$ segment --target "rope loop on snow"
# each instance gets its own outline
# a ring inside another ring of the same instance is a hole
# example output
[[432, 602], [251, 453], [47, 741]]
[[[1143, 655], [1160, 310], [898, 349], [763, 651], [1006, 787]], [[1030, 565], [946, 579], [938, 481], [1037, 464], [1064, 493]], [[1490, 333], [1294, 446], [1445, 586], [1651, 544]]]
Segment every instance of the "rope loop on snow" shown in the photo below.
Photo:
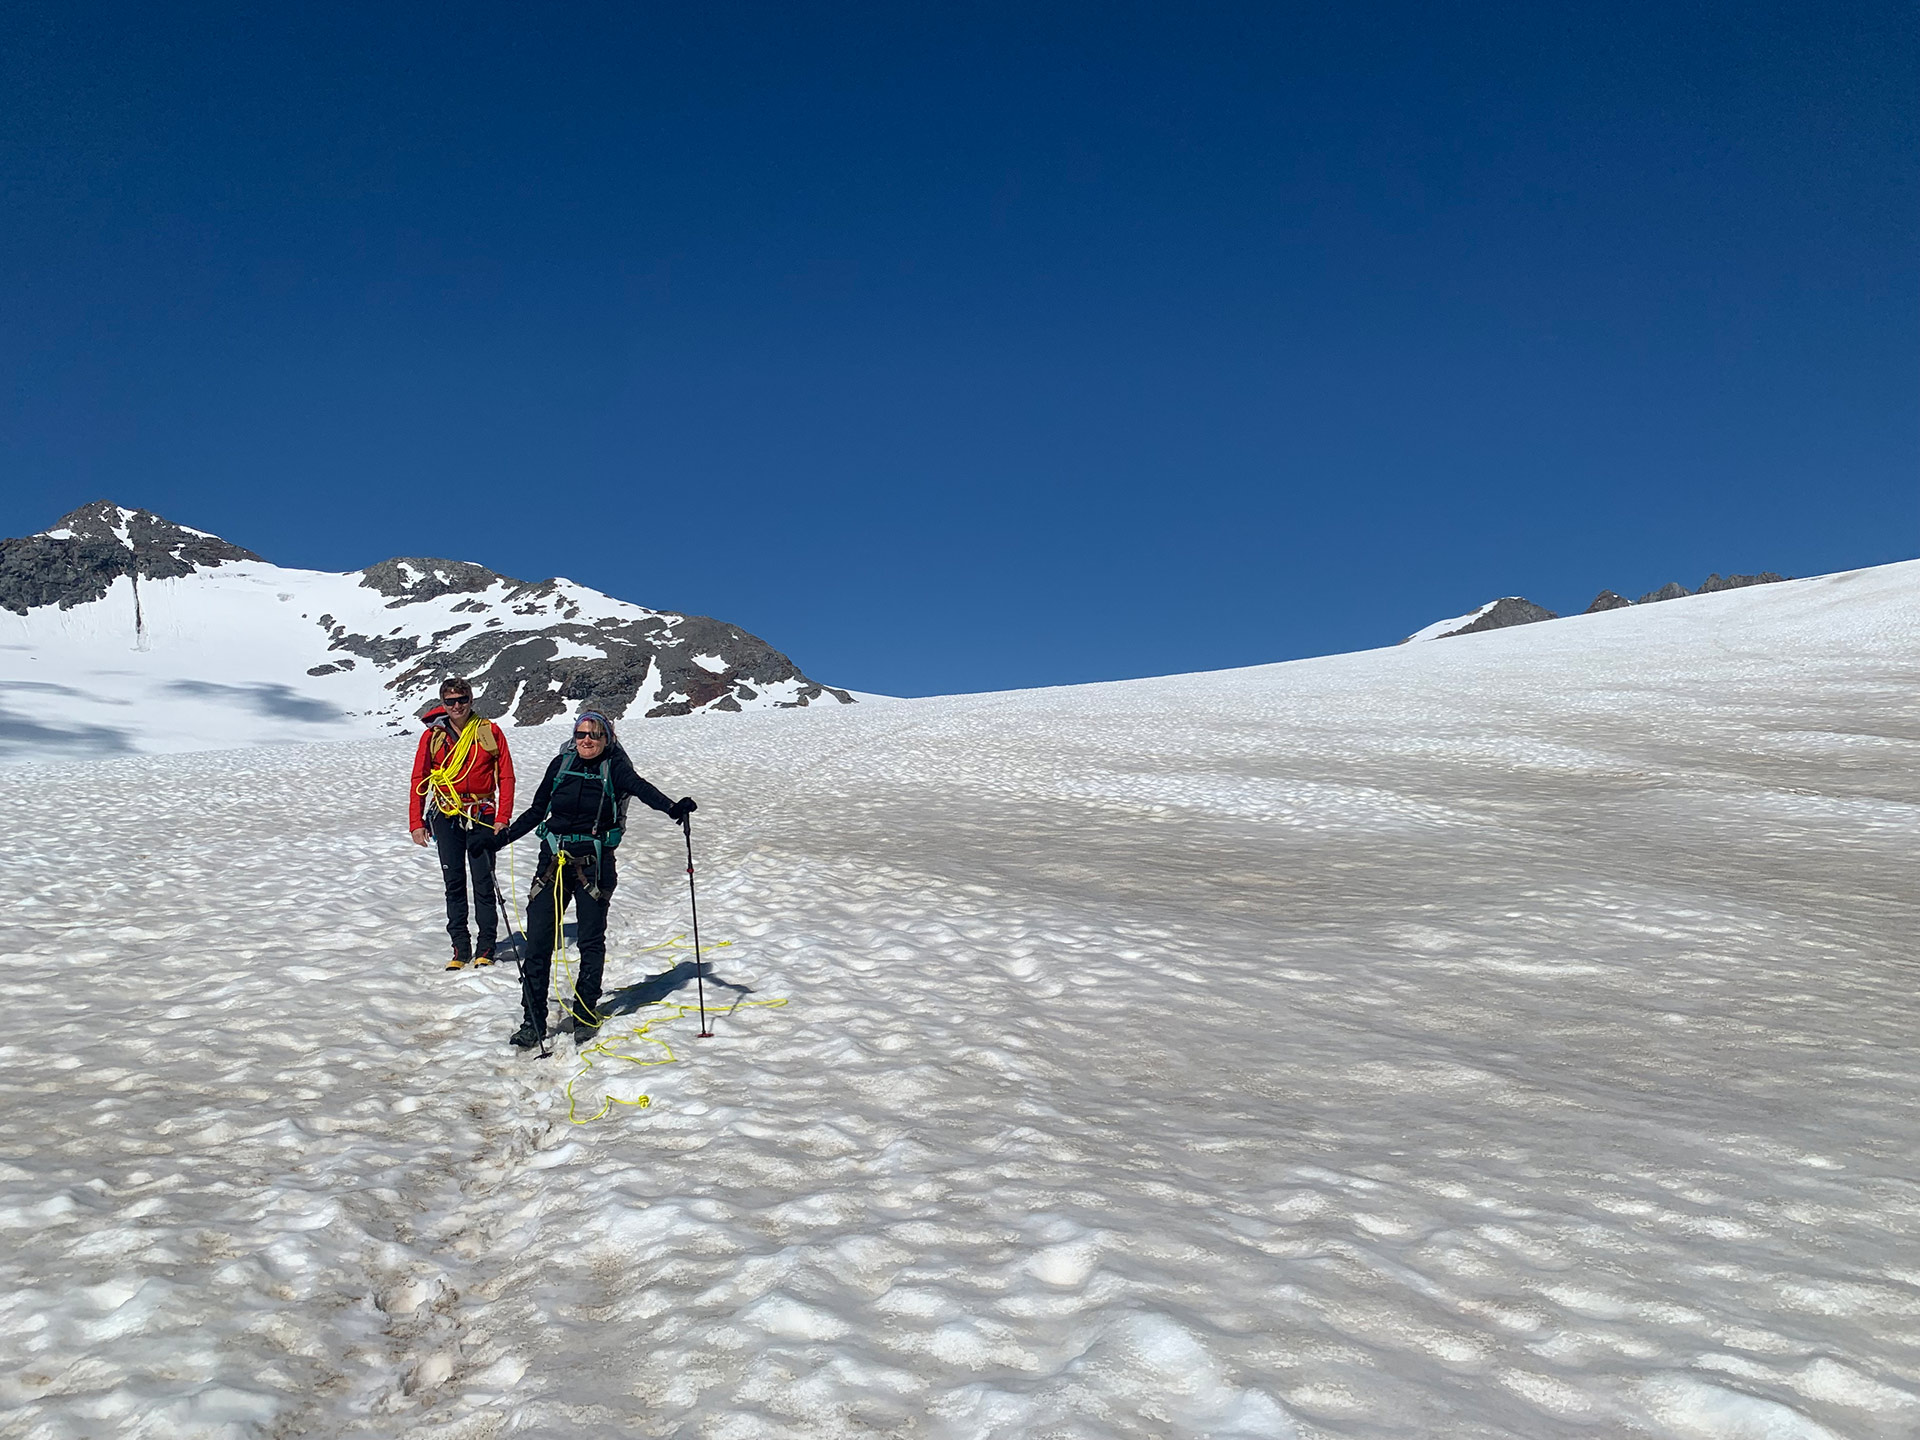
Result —
[[[591, 1045], [581, 1047], [575, 1054], [581, 1066], [564, 1086], [568, 1123], [578, 1126], [592, 1123], [611, 1113], [615, 1106], [641, 1110], [651, 1106], [651, 1096], [643, 1094], [631, 1099], [603, 1095], [598, 1111], [581, 1119], [575, 1088], [601, 1060], [622, 1061], [643, 1069], [677, 1062], [679, 1058], [665, 1040], [650, 1033], [656, 1027], [695, 1013], [698, 1006], [657, 1000], [649, 1004], [662, 1012], [631, 1026], [624, 1034], [604, 1034]], [[557, 849], [551, 885], [554, 906], [553, 935], [562, 997], [560, 1009], [577, 1023], [585, 1019], [574, 1007], [575, 995], [574, 966], [567, 948], [564, 927], [564, 867], [571, 862], [563, 849]], [[692, 949], [683, 933], [637, 951], [644, 954]], [[737, 1002], [728, 1009], [784, 1007], [789, 1001], [784, 998]], [[732, 941], [700, 945], [701, 953], [731, 947]], [[660, 1054], [644, 1051], [630, 1054], [628, 1047], [657, 1046]], [[694, 965], [702, 964], [702, 955], [695, 954]]]
[[[623, 1033], [604, 1036], [575, 1053], [581, 1066], [565, 1085], [568, 1123], [582, 1127], [606, 1116], [617, 1106], [638, 1109], [650, 1108], [651, 1096], [642, 1094], [630, 1100], [604, 1094], [597, 1112], [581, 1118], [575, 1088], [601, 1061], [623, 1061], [641, 1069], [675, 1063], [679, 1058], [666, 1040], [652, 1034], [653, 1028], [697, 1014], [697, 1005], [670, 1001], [653, 1001], [646, 1008], [659, 1011]], [[789, 999], [782, 997], [766, 1000], [740, 1001], [728, 1009], [785, 1007]], [[642, 953], [689, 949], [681, 935], [643, 949]], [[658, 1048], [658, 1052], [633, 1053], [633, 1048], [642, 1045]], [[702, 945], [703, 952], [721, 948], [733, 942]]]

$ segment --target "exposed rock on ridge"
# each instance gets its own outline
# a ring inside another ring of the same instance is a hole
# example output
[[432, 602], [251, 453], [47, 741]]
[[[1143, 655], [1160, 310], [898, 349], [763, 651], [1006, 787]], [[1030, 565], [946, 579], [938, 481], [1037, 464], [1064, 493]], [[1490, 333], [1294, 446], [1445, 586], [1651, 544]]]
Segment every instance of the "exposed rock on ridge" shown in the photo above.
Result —
[[1677, 582], [1669, 582], [1658, 589], [1641, 596], [1637, 603], [1650, 603], [1687, 597], [1692, 594], [1705, 594], [1763, 584], [1778, 583], [1790, 578], [1774, 572], [1769, 571], [1751, 575], [1737, 574], [1724, 577], [1716, 573], [1709, 576], [1696, 591], [1690, 591]]
[[[592, 705], [617, 718], [804, 706], [826, 697], [852, 704], [849, 692], [814, 682], [767, 642], [719, 619], [653, 610], [619, 601], [567, 580], [521, 581], [470, 562], [400, 556], [345, 575], [279, 569], [250, 551], [151, 514], [100, 501], [75, 511], [41, 534], [0, 541], [0, 604], [20, 615], [48, 605], [69, 610], [105, 599], [120, 575], [136, 577], [130, 619], [138, 648], [145, 650], [155, 595], [142, 596], [142, 580], [178, 581], [240, 560], [263, 568], [209, 583], [230, 599], [215, 600], [195, 586], [202, 643], [218, 648], [225, 605], [250, 606], [263, 590], [285, 606], [268, 621], [275, 643], [312, 682], [319, 702], [352, 693], [357, 715], [404, 715], [434, 702], [440, 679], [451, 673], [472, 678], [479, 713], [528, 725], [544, 724], [574, 707]], [[309, 609], [291, 604], [297, 594], [325, 597]]]
[[[1428, 627], [1400, 642], [1445, 638], [1559, 618], [1556, 614], [1518, 596], [1508, 596], [1483, 606], [1455, 628]], [[1690, 591], [1676, 582], [1671, 582], [1632, 601], [1609, 589], [1602, 590], [1583, 613], [1590, 614], [1715, 592], [1781, 582], [1790, 578], [1768, 570], [1758, 574], [1710, 575], [1697, 591]]]
[[1444, 638], [1493, 630], [1558, 618], [1557, 613], [1539, 606], [1521, 597], [1509, 596], [1499, 599], [1483, 609], [1473, 621], [1456, 630], [1449, 631]]
[[1642, 595], [1635, 603], [1644, 604], [1660, 602], [1688, 596], [1691, 592], [1676, 582], [1670, 581], [1658, 589]]
[[24, 616], [30, 608], [52, 604], [65, 609], [105, 598], [115, 580], [123, 576], [150, 580], [176, 578], [233, 561], [260, 561], [260, 556], [209, 534], [178, 525], [144, 510], [127, 509], [102, 499], [67, 514], [46, 531], [24, 537], [0, 540], [0, 607]]
[[1483, 632], [1557, 618], [1556, 614], [1518, 596], [1507, 596], [1488, 603], [1467, 615], [1432, 624], [1398, 642], [1404, 644]]
[[[385, 608], [392, 611], [457, 593], [472, 597], [451, 608], [477, 617], [425, 637], [352, 635], [330, 616], [320, 617], [331, 646], [384, 667], [404, 667], [389, 686], [405, 693], [432, 687], [446, 674], [468, 675], [475, 687], [476, 710], [492, 718], [510, 717], [517, 725], [541, 725], [570, 709], [589, 705], [622, 719], [644, 689], [662, 698], [643, 712], [649, 719], [707, 710], [738, 711], [768, 688], [793, 683], [792, 699], [774, 702], [778, 708], [797, 708], [829, 695], [841, 703], [853, 703], [848, 692], [813, 682], [767, 642], [723, 621], [671, 612], [646, 612], [639, 618], [606, 617], [586, 622], [570, 583], [551, 579], [537, 583], [515, 580], [468, 562], [402, 556], [360, 571], [363, 585], [391, 598]], [[552, 615], [554, 621], [536, 632], [487, 628], [501, 611], [523, 617]]]

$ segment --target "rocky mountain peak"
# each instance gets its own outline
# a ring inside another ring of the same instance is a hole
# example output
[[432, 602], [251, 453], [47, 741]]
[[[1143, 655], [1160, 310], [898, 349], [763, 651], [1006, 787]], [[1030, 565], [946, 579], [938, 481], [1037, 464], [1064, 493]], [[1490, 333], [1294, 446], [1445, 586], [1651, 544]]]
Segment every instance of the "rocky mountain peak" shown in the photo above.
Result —
[[0, 540], [0, 607], [24, 615], [32, 607], [53, 604], [65, 609], [103, 599], [117, 578], [170, 579], [234, 561], [260, 561], [260, 556], [208, 533], [177, 524], [146, 510], [126, 508], [108, 500], [99, 500], [68, 513], [48, 529], [30, 536]]
[[474, 563], [437, 558], [396, 557], [361, 570], [362, 585], [393, 599], [388, 609], [428, 601], [449, 594], [477, 594], [502, 581], [513, 587], [524, 584]]
[[1470, 614], [1434, 624], [1403, 639], [1400, 644], [1478, 633], [1558, 618], [1557, 614], [1519, 596], [1506, 596], [1486, 604]]
[[395, 672], [394, 689], [432, 695], [441, 675], [459, 674], [472, 680], [478, 714], [523, 725], [545, 724], [572, 708], [591, 706], [621, 720], [645, 692], [655, 698], [636, 712], [654, 718], [706, 709], [736, 712], [771, 690], [792, 696], [774, 703], [800, 707], [824, 696], [848, 704], [848, 693], [810, 681], [785, 655], [746, 631], [712, 618], [631, 606], [616, 614], [598, 613], [605, 598], [559, 577], [533, 582], [512, 578], [471, 562], [429, 557], [396, 557], [358, 571], [361, 586], [388, 598], [383, 608], [394, 612], [455, 596], [462, 597], [449, 611], [461, 619], [425, 634], [404, 627], [391, 634], [357, 634], [330, 616], [322, 617], [332, 649]]
[[[134, 580], [131, 600], [108, 626], [127, 624], [132, 648], [150, 653], [155, 593], [143, 593], [142, 582], [191, 578], [224, 599], [200, 619], [217, 634], [225, 607], [270, 604], [268, 627], [277, 637], [267, 669], [297, 657], [298, 671], [280, 688], [328, 713], [351, 691], [361, 718], [417, 712], [433, 703], [445, 675], [467, 676], [475, 687], [476, 709], [486, 717], [539, 726], [587, 704], [617, 718], [806, 706], [820, 700], [852, 704], [850, 693], [812, 680], [769, 643], [725, 621], [632, 605], [562, 578], [522, 581], [469, 561], [403, 555], [345, 574], [282, 569], [211, 534], [104, 500], [76, 509], [39, 534], [0, 541], [0, 606], [23, 616], [47, 606], [67, 610], [104, 601], [122, 575]], [[231, 577], [208, 572], [235, 561], [255, 562], [263, 569]]]
[[1634, 603], [1641, 604], [1656, 603], [1686, 597], [1692, 593], [1685, 587], [1674, 581], [1669, 581], [1658, 589], [1644, 594]]

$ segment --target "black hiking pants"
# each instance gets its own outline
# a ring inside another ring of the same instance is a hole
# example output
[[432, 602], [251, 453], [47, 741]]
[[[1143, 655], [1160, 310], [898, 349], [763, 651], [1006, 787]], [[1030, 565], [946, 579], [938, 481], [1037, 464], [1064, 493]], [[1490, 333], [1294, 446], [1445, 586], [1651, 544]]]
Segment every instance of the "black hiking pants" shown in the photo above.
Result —
[[[456, 956], [469, 960], [475, 953], [491, 954], [496, 946], [497, 912], [493, 854], [486, 852], [469, 852], [466, 847], [471, 830], [462, 826], [458, 819], [433, 811], [428, 817], [442, 872], [448, 921], [447, 930]], [[478, 949], [476, 953], [469, 928], [468, 878], [471, 873], [474, 906], [478, 912]]]
[[[567, 998], [564, 1012], [576, 1018], [595, 1016], [602, 990], [607, 917], [615, 880], [612, 855], [606, 856], [596, 877], [590, 856], [584, 865], [570, 861], [562, 870], [561, 923], [568, 904], [574, 908], [579, 961], [572, 995]], [[556, 936], [552, 856], [543, 851], [541, 866], [528, 895], [524, 934], [526, 946], [521, 966], [523, 1016], [543, 1036], [547, 1030], [547, 1010], [552, 954]]]

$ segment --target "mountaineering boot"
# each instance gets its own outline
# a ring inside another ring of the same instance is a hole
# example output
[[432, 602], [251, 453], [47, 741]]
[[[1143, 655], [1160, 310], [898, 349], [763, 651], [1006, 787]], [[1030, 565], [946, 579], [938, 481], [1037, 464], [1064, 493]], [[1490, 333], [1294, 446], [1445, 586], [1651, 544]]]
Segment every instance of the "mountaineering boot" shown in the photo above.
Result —
[[602, 1013], [590, 1008], [582, 1008], [575, 1013], [572, 1028], [574, 1040], [577, 1045], [589, 1044], [595, 1039], [598, 1030], [606, 1017]]
[[471, 963], [467, 958], [455, 953], [444, 968], [449, 971], [457, 971], [466, 968]]
[[491, 950], [487, 950], [475, 955], [471, 961], [471, 965], [475, 968], [493, 965], [494, 961], [494, 956]]
[[517, 1048], [531, 1049], [541, 1046], [546, 1038], [531, 1022], [523, 1022], [522, 1026], [510, 1037], [510, 1043]]

